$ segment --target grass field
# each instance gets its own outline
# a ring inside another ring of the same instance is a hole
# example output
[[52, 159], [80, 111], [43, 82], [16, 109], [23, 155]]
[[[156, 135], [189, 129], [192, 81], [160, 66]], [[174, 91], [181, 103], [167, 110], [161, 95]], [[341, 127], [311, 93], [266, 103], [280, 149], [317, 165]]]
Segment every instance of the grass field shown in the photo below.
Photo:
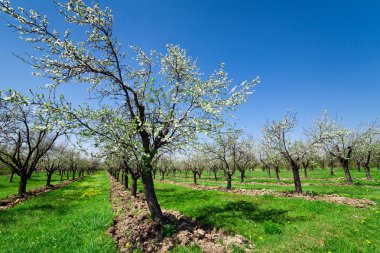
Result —
[[[16, 175], [14, 175], [13, 182], [9, 183], [9, 175], [0, 175], [0, 199], [9, 196], [17, 194], [18, 192], [20, 177]], [[42, 187], [46, 185], [46, 180], [47, 178], [46, 173], [34, 173], [30, 179], [28, 181], [27, 186], [27, 190], [29, 190], [35, 188]], [[53, 174], [51, 184], [55, 185], [55, 184], [59, 183], [61, 177], [57, 174]], [[62, 179], [66, 179], [66, 175], [65, 177]]]
[[380, 252], [380, 238], [378, 237], [380, 224], [380, 213], [378, 209], [360, 209], [347, 206], [316, 201], [314, 202], [300, 199], [284, 198], [269, 196], [248, 196], [231, 194], [215, 191], [202, 191], [160, 183], [155, 183], [159, 200], [163, 208], [177, 210], [205, 224], [209, 224], [227, 231], [243, 235], [255, 244], [257, 252]]
[[[344, 171], [340, 168], [336, 168], [334, 171], [334, 176], [331, 176], [329, 170], [316, 169], [312, 171], [308, 169], [308, 178], [303, 178], [303, 170], [300, 170], [301, 180], [306, 183], [318, 183], [322, 184], [335, 183], [345, 183]], [[370, 181], [366, 180], [364, 171], [359, 171], [355, 169], [351, 169], [350, 172], [355, 184], [377, 185], [380, 186], [380, 170], [373, 168], [371, 170], [371, 174], [374, 180]], [[253, 171], [246, 171], [246, 182], [276, 182], [275, 176], [273, 170], [271, 174], [272, 176], [270, 179], [267, 172], [257, 168]], [[192, 174], [190, 171], [186, 179], [186, 174], [182, 171], [177, 171], [175, 178], [170, 172], [164, 179], [176, 179], [180, 178], [192, 181]], [[281, 182], [288, 183], [293, 183], [292, 177], [292, 172], [289, 170], [281, 170], [280, 174]], [[206, 171], [202, 173], [200, 181], [205, 180], [214, 180], [214, 175]], [[240, 182], [240, 175], [239, 171], [236, 171], [233, 177], [233, 182]], [[225, 181], [225, 176], [224, 178], [223, 172], [219, 171], [217, 175], [219, 181], [220, 180]], [[156, 179], [161, 179], [159, 174], [157, 171]]]
[[79, 252], [116, 252], [113, 240], [106, 232], [112, 221], [113, 215], [109, 200], [109, 186], [105, 171], [99, 174], [92, 175], [54, 191], [49, 192], [33, 198], [6, 210], [0, 211], [0, 252], [8, 253], [15, 252], [25, 253], [40, 252]]
[[[155, 184], [158, 198], [162, 208], [176, 210], [197, 220], [206, 225], [211, 225], [232, 233], [240, 234], [249, 239], [257, 246], [255, 252], [380, 252], [380, 212], [379, 207], [361, 209], [343, 205], [299, 199], [268, 196], [248, 196], [215, 191], [204, 191], [163, 183], [156, 180]], [[109, 186], [106, 173], [103, 172], [70, 184], [62, 188], [39, 196], [0, 212], [0, 252], [116, 252], [113, 240], [106, 232], [112, 221], [113, 214], [109, 201]], [[380, 187], [376, 187], [378, 181], [369, 182], [361, 178], [358, 172], [352, 171], [357, 184], [352, 186], [338, 185], [323, 185], [327, 183], [338, 183], [341, 176], [338, 170], [334, 181], [324, 179], [324, 171], [317, 170], [309, 173], [310, 179], [303, 181], [314, 185], [304, 186], [304, 191], [311, 191], [316, 194], [335, 193], [343, 196], [370, 199], [380, 205]], [[240, 184], [235, 176], [233, 188], [262, 188], [278, 190], [294, 190], [292, 185], [276, 185], [274, 179], [269, 179], [264, 171], [256, 171], [257, 174], [249, 175], [246, 181], [254, 181], [258, 184]], [[205, 172], [199, 184], [225, 186], [224, 178], [220, 175], [219, 180], [214, 182]], [[44, 173], [34, 177], [30, 187], [44, 186]], [[197, 246], [175, 248], [172, 252], [201, 252]], [[190, 177], [186, 179], [183, 174], [167, 178], [170, 180], [192, 182]], [[8, 191], [18, 189], [14, 186], [4, 180], [3, 187]], [[284, 171], [282, 174], [291, 184], [290, 173]], [[373, 178], [379, 178], [378, 170], [373, 170]], [[142, 190], [141, 182], [138, 189]]]
[[[203, 191], [162, 183], [156, 180], [156, 189], [159, 200], [163, 208], [177, 210], [205, 224], [209, 224], [233, 233], [241, 234], [252, 241], [256, 246], [256, 252], [380, 252], [380, 212], [378, 207], [363, 209], [329, 203], [299, 199], [268, 196], [247, 196], [214, 191]], [[301, 180], [312, 185], [303, 187], [305, 192], [313, 192], [313, 194], [334, 194], [354, 198], [368, 198], [380, 205], [380, 190], [379, 183], [380, 173], [377, 169], [372, 169], [374, 181], [365, 180], [364, 172], [350, 171], [356, 183], [351, 186], [345, 186], [344, 173], [340, 170], [336, 170], [335, 176], [331, 177], [328, 170], [319, 170], [309, 171], [309, 178]], [[234, 177], [233, 188], [259, 189], [270, 189], [280, 191], [290, 191], [294, 190], [291, 171], [282, 172], [283, 182], [291, 185], [279, 185], [274, 178], [268, 178], [268, 173], [258, 170], [247, 174], [246, 182], [255, 182], [255, 184], [241, 184], [238, 172]], [[223, 175], [219, 173], [217, 182], [213, 176], [205, 172], [197, 183], [202, 185], [219, 186], [226, 186]], [[192, 182], [192, 174], [189, 173], [186, 179], [184, 173], [177, 173], [176, 178], [169, 174], [165, 179], [180, 182]], [[198, 249], [187, 248], [180, 252], [199, 252]]]

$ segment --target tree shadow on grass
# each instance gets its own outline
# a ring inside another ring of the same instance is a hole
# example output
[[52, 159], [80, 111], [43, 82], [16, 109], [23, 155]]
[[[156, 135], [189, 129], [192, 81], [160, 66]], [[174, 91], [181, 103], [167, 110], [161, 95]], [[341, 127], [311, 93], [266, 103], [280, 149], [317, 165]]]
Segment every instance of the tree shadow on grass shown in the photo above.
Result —
[[[35, 202], [33, 203], [28, 202], [22, 203], [11, 208], [0, 211], [0, 229], [2, 225], [6, 226], [10, 226], [21, 223], [19, 222], [23, 220], [23, 218], [28, 219], [32, 217], [36, 217], [37, 218], [45, 215], [55, 217], [61, 217], [76, 207], [71, 201], [62, 201], [56, 204], [54, 197], [43, 196], [44, 199], [42, 203]], [[48, 199], [51, 198], [51, 201]]]
[[181, 211], [182, 210], [205, 226], [212, 226], [222, 228], [227, 231], [233, 232], [238, 226], [248, 226], [256, 224], [263, 227], [264, 231], [269, 234], [281, 233], [283, 227], [290, 222], [303, 221], [307, 218], [302, 216], [294, 217], [288, 216], [288, 210], [279, 208], [277, 209], [260, 206], [259, 204], [250, 201], [229, 199], [219, 195], [224, 193], [212, 191], [199, 191], [170, 188], [166, 188], [162, 189], [158, 187], [157, 191], [160, 202], [165, 206], [174, 206], [174, 209]]
[[213, 219], [217, 216], [219, 220], [228, 220], [237, 218], [242, 220], [251, 221], [257, 223], [261, 223], [267, 221], [271, 221], [277, 223], [284, 223], [291, 220], [288, 216], [286, 210], [268, 209], [262, 209], [256, 204], [250, 202], [244, 201], [234, 201], [228, 202], [222, 205], [217, 205], [213, 206], [209, 205], [196, 211], [197, 215], [197, 220], [201, 221], [206, 222]]

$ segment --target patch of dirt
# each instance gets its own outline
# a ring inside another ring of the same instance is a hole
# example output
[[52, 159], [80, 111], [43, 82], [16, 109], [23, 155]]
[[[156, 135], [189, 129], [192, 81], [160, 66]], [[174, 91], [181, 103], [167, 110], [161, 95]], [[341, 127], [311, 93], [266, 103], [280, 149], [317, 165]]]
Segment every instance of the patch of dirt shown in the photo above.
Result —
[[[338, 180], [334, 179], [317, 179], [316, 180], [323, 180], [327, 182], [316, 183], [304, 182], [301, 184], [304, 186], [348, 186], [348, 184], [346, 183], [338, 183], [340, 182], [342, 178], [338, 178]], [[292, 183], [285, 182], [281, 181], [277, 181], [275, 182], [234, 182], [234, 184], [241, 185], [261, 185], [280, 186], [294, 186], [294, 184]], [[220, 181], [213, 180], [207, 179], [202, 179], [202, 182], [206, 182], [215, 183], [222, 182]], [[372, 185], [363, 185], [364, 187], [373, 188], [380, 188], [380, 186]], [[307, 178], [303, 178], [302, 181], [315, 180], [316, 179], [314, 179]], [[329, 183], [329, 181], [337, 181], [337, 183]], [[281, 180], [291, 180], [293, 179], [289, 179], [283, 178]], [[159, 180], [163, 182], [169, 181], [167, 180]], [[364, 178], [360, 180], [366, 181], [366, 179]], [[182, 182], [185, 183], [190, 183], [188, 182]]]
[[110, 176], [109, 176], [111, 188], [110, 193], [111, 201], [113, 209], [116, 215], [113, 226], [109, 230], [115, 241], [118, 246], [120, 252], [132, 252], [136, 249], [140, 249], [143, 252], [167, 252], [177, 245], [198, 245], [205, 253], [220, 253], [231, 252], [231, 247], [238, 247], [245, 252], [252, 252], [254, 246], [249, 240], [239, 235], [229, 235], [223, 231], [210, 227], [206, 227], [191, 219], [175, 211], [163, 210], [165, 219], [165, 222], [161, 223], [150, 218], [149, 211], [145, 201], [145, 197], [139, 192], [136, 197], [131, 196], [129, 192], [125, 190], [123, 185]]
[[64, 181], [59, 183], [55, 185], [47, 186], [36, 188], [33, 189], [28, 191], [24, 194], [20, 196], [21, 195], [15, 195], [1, 199], [0, 200], [0, 210], [3, 210], [9, 208], [26, 200], [30, 198], [35, 197], [43, 193], [52, 191], [60, 188], [78, 180], [82, 179], [84, 177], [79, 177], [81, 178], [77, 178]]
[[280, 197], [302, 198], [306, 200], [315, 201], [321, 201], [333, 203], [346, 205], [358, 208], [364, 208], [376, 205], [376, 202], [366, 199], [362, 199], [350, 198], [341, 196], [334, 194], [329, 195], [325, 194], [313, 196], [308, 195], [304, 194], [299, 194], [291, 192], [278, 192], [273, 190], [267, 189], [262, 189], [258, 190], [254, 189], [231, 189], [229, 190], [225, 188], [216, 186], [211, 186], [197, 185], [181, 182], [165, 181], [161, 181], [169, 184], [177, 185], [199, 190], [215, 190], [237, 194], [249, 195], [254, 196], [270, 195]]

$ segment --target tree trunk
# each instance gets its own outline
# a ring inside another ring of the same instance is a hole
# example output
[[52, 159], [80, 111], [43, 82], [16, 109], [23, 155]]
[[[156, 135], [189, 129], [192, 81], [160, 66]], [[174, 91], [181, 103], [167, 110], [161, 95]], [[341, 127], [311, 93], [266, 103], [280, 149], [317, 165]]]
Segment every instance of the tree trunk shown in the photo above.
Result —
[[131, 175], [132, 180], [131, 191], [131, 195], [135, 197], [136, 197], [137, 193], [137, 177], [132, 174]]
[[60, 182], [64, 181], [63, 180], [63, 177], [64, 173], [65, 172], [61, 171], [60, 176]]
[[330, 168], [330, 176], [334, 176], [334, 168], [332, 165]]
[[279, 166], [276, 165], [274, 168], [275, 170], [276, 179], [279, 183], [280, 181], [279, 170]]
[[151, 166], [149, 163], [142, 174], [142, 181], [144, 185], [145, 195], [147, 203], [148, 206], [153, 220], [157, 220], [162, 221], [164, 220], [164, 217], [156, 196], [154, 186], [151, 170]]
[[201, 174], [203, 173], [199, 172], [198, 175], [198, 179], [201, 179]]
[[271, 173], [271, 171], [270, 166], [267, 166], [268, 176], [270, 178], [272, 178]]
[[367, 157], [366, 161], [363, 167], [364, 167], [365, 172], [366, 174], [367, 180], [372, 180], [372, 178], [370, 172], [370, 163], [372, 151], [369, 151]]
[[26, 193], [26, 189], [28, 176], [25, 174], [21, 174], [20, 179], [19, 189], [18, 194], [21, 195], [25, 194]]
[[13, 169], [9, 180], [10, 183], [13, 182], [14, 173]]
[[304, 167], [304, 177], [307, 178], [308, 178], [307, 167]]
[[227, 185], [226, 189], [231, 189], [232, 187], [232, 175], [230, 173], [226, 173]]
[[193, 181], [196, 186], [197, 182], [197, 175], [196, 177], [197, 173], [196, 171], [193, 171]]
[[299, 167], [295, 165], [293, 165], [292, 168], [293, 175], [295, 187], [295, 192], [300, 194], [302, 193], [302, 189], [300, 177], [299, 172]]
[[214, 178], [217, 182], [218, 179], [217, 178], [217, 171], [215, 171], [214, 174]]
[[240, 182], [243, 183], [244, 183], [245, 175], [245, 170], [241, 170], [240, 173]]
[[52, 172], [48, 172], [47, 175], [47, 180], [46, 185], [48, 186], [52, 186], [51, 183], [52, 174], [54, 174]]
[[363, 167], [364, 167], [365, 172], [367, 180], [372, 180], [372, 177], [370, 173], [370, 169], [369, 166], [365, 164]]
[[165, 178], [165, 172], [163, 171], [161, 171], [161, 180], [164, 180]]
[[153, 170], [153, 178], [156, 179], [156, 176], [157, 170]]
[[340, 159], [340, 161], [344, 171], [347, 183], [347, 184], [351, 185], [353, 182], [349, 169], [349, 160], [347, 159]]

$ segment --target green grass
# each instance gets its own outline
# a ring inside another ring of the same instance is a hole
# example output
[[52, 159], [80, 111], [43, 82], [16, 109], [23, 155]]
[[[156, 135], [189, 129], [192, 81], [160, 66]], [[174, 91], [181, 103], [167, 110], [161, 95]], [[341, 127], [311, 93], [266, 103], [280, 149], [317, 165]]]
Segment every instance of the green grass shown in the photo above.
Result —
[[[360, 177], [365, 173], [354, 170], [350, 170], [354, 179], [354, 184], [350, 186], [346, 185], [344, 178], [334, 181], [328, 180], [344, 177], [343, 171], [339, 169], [334, 177], [324, 177], [329, 172], [326, 170], [318, 170], [310, 171], [308, 180], [304, 178], [300, 181], [304, 184], [302, 188], [304, 192], [310, 192], [315, 195], [322, 194], [336, 194], [347, 197], [354, 198], [367, 198], [377, 202], [380, 206], [380, 173], [377, 169], [373, 169], [372, 173], [374, 180], [369, 181]], [[292, 174], [288, 171], [281, 172], [286, 179], [281, 181], [290, 185], [282, 185], [277, 183], [274, 178], [268, 178], [266, 172], [259, 170], [257, 170], [248, 174], [245, 182], [255, 182], [255, 184], [251, 184], [239, 183], [238, 175], [235, 175], [232, 185], [233, 188], [246, 189], [269, 189], [277, 191], [294, 191], [293, 180], [289, 179]], [[208, 186], [218, 186], [225, 187], [226, 183], [222, 174], [216, 181], [204, 173], [203, 178], [197, 180], [197, 184]], [[193, 183], [193, 179], [189, 177], [187, 179], [182, 172], [175, 177], [171, 175], [167, 176], [167, 179], [171, 181]], [[305, 185], [310, 183], [313, 185]]]
[[[257, 252], [369, 252], [380, 252], [380, 239], [378, 235], [380, 231], [380, 213], [378, 209], [360, 209], [347, 206], [316, 201], [315, 202], [290, 198], [281, 198], [270, 196], [248, 196], [212, 191], [201, 191], [157, 182], [156, 187], [158, 198], [163, 208], [177, 210], [186, 215], [190, 216], [204, 224], [221, 228], [229, 232], [240, 234], [251, 240], [256, 246]], [[181, 252], [194, 252], [187, 249]], [[372, 192], [373, 195], [380, 194]]]
[[109, 184], [105, 172], [97, 174], [90, 176], [54, 191], [49, 192], [28, 200], [11, 208], [0, 211], [0, 252], [8, 253], [15, 252], [26, 252], [30, 253], [35, 252], [103, 252], [117, 252], [112, 238], [106, 232], [112, 221], [113, 213], [109, 200]]
[[[308, 170], [308, 174], [309, 178], [302, 178], [302, 181], [306, 183], [324, 184], [339, 183], [346, 183], [345, 178], [343, 170], [340, 168], [335, 168], [335, 176], [330, 176], [330, 173], [328, 169], [322, 170], [323, 169]], [[371, 174], [374, 180], [370, 181], [365, 180], [365, 174], [363, 170], [359, 172], [355, 169], [351, 169], [350, 171], [353, 178], [354, 182], [367, 185], [375, 185], [380, 186], [380, 171], [375, 168], [371, 168]], [[272, 171], [272, 176], [270, 179], [267, 172], [260, 169], [256, 169], [253, 171], [246, 171], [246, 182], [267, 182], [276, 183], [274, 171]], [[293, 183], [293, 176], [291, 171], [282, 169], [280, 173], [281, 182], [288, 183]], [[192, 174], [190, 171], [187, 178], [185, 172], [178, 171], [175, 178], [172, 174], [165, 176], [165, 179], [185, 179], [188, 181], [192, 181]], [[201, 180], [214, 180], [214, 175], [206, 171], [203, 171]], [[233, 182], [240, 182], [240, 174], [238, 170], [234, 175]], [[225, 181], [225, 177], [220, 170], [218, 173], [218, 181]], [[156, 177], [158, 180], [161, 176], [157, 173]], [[303, 177], [303, 170], [300, 170], [301, 177]]]
[[[13, 182], [9, 183], [9, 179], [10, 175], [0, 175], [0, 199], [9, 196], [17, 194], [19, 186], [20, 178], [19, 176], [15, 174], [13, 180]], [[34, 173], [30, 179], [28, 181], [27, 186], [27, 190], [30, 190], [34, 188], [42, 187], [46, 185], [46, 180], [47, 178], [46, 173]], [[59, 183], [60, 177], [58, 174], [53, 174], [51, 184], [55, 185], [55, 184]], [[66, 175], [65, 175], [63, 179], [66, 179]]]

